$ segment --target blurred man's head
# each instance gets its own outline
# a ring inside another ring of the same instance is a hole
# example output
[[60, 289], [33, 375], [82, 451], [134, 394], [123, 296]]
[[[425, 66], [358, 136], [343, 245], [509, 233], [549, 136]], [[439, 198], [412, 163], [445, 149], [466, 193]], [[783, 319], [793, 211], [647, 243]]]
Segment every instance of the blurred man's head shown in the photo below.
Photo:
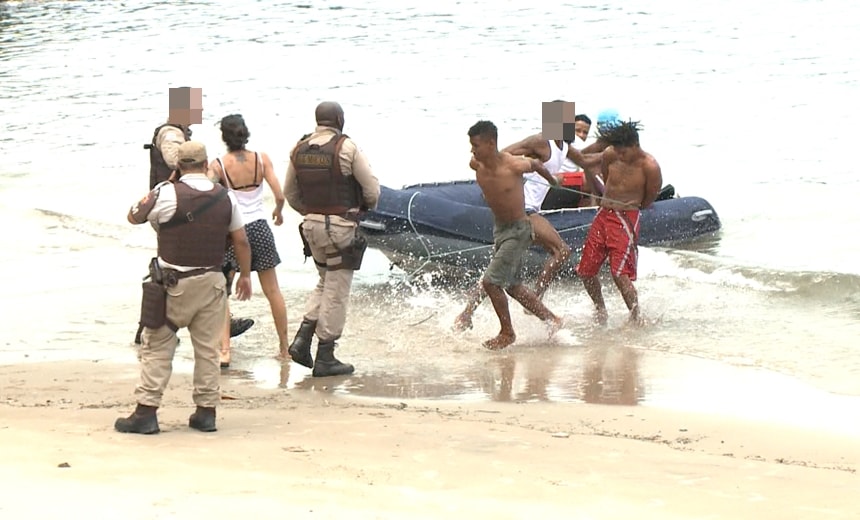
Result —
[[198, 124], [202, 123], [202, 88], [180, 87], [178, 88], [169, 88], [169, 112], [168, 123], [187, 128], [190, 124]]

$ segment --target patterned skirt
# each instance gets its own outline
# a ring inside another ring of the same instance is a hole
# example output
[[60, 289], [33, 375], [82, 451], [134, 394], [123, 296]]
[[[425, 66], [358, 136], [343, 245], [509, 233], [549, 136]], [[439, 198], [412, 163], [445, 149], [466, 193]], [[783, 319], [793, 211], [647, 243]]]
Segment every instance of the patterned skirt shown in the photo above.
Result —
[[[260, 219], [244, 225], [251, 251], [251, 271], [262, 271], [274, 268], [282, 262], [277, 251], [273, 234], [267, 220]], [[239, 267], [235, 255], [234, 247], [231, 245], [226, 252], [224, 270], [227, 271], [231, 270], [239, 272]]]

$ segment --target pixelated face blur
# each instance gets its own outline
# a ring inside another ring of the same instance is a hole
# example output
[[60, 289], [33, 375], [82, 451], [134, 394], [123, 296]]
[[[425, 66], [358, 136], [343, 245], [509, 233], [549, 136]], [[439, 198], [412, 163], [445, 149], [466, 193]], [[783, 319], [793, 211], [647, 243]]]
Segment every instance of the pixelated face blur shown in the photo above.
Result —
[[202, 121], [202, 88], [179, 87], [181, 88], [169, 88], [169, 116], [168, 121], [173, 124], [181, 125], [186, 127], [192, 124], [200, 124]]
[[495, 141], [490, 138], [478, 135], [470, 137], [471, 151], [476, 160], [482, 161], [492, 156], [495, 150]]
[[590, 130], [590, 125], [584, 121], [580, 120], [575, 122], [575, 132], [576, 136], [580, 138], [581, 140], [585, 141], [587, 137]]

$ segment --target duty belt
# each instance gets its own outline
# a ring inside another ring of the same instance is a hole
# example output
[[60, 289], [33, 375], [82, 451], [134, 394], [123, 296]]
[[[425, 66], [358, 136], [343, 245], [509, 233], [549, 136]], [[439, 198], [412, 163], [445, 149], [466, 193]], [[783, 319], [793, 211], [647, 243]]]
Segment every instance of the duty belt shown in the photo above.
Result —
[[163, 269], [164, 285], [167, 287], [173, 287], [177, 285], [178, 280], [201, 275], [211, 272], [220, 272], [222, 268], [214, 266], [213, 267], [192, 269], [188, 271], [183, 271], [167, 268]]

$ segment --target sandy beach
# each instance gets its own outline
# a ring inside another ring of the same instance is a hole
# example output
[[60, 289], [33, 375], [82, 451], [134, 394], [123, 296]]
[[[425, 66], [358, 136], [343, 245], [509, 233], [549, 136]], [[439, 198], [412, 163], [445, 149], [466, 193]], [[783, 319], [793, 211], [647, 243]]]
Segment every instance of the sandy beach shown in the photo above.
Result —
[[325, 380], [312, 380], [301, 389], [262, 389], [249, 382], [222, 377], [222, 398], [217, 433], [205, 434], [188, 429], [191, 383], [188, 374], [175, 373], [159, 414], [161, 433], [153, 436], [126, 435], [113, 431], [114, 418], [131, 412], [138, 366], [101, 361], [69, 361], [0, 366], [0, 485], [4, 491], [0, 507], [2, 518], [53, 518], [68, 514], [89, 518], [227, 518], [242, 515], [255, 518], [293, 517], [306, 518], [621, 518], [632, 514], [639, 518], [857, 518], [860, 513], [860, 438], [854, 435], [644, 407], [583, 404], [413, 401], [353, 398], [333, 394]]

